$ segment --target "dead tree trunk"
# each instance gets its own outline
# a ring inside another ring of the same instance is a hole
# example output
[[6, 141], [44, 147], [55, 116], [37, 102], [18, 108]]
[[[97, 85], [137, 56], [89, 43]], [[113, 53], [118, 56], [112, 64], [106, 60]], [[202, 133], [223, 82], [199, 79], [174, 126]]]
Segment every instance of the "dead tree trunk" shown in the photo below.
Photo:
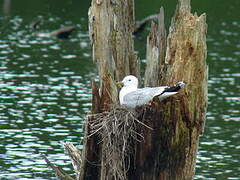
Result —
[[[115, 81], [120, 81], [125, 75], [132, 74], [139, 76], [139, 67], [137, 61], [137, 57], [134, 51], [134, 46], [132, 34], [134, 30], [134, 0], [117, 1], [109, 0], [93, 0], [89, 12], [89, 32], [93, 50], [93, 59], [97, 66], [99, 74], [100, 84], [99, 89], [93, 81], [93, 92], [92, 113], [98, 113], [109, 110], [111, 104], [118, 102], [118, 93]], [[95, 180], [100, 179], [102, 180], [113, 179], [114, 175], [110, 173], [109, 169], [112, 169], [106, 165], [106, 155], [104, 152], [104, 142], [100, 145], [98, 136], [93, 136], [90, 138], [86, 138], [85, 146], [83, 156], [84, 158], [81, 173], [79, 179], [84, 180]], [[87, 118], [85, 135], [89, 136], [89, 124], [91, 124], [92, 118]]]
[[[190, 13], [190, 0], [178, 0], [178, 4], [167, 38], [164, 23], [164, 14], [162, 8], [159, 17], [159, 24], [152, 24], [152, 30], [148, 38], [147, 51], [147, 66], [145, 76], [145, 86], [171, 85], [181, 80], [186, 81], [187, 85], [185, 89], [178, 95], [153, 105], [137, 109], [140, 113], [139, 118], [143, 123], [152, 128], [147, 130], [144, 126], [138, 127], [138, 131], [142, 133], [144, 140], [140, 142], [135, 142], [132, 144], [134, 153], [132, 153], [126, 179], [146, 180], [173, 179], [193, 179], [194, 171], [199, 136], [203, 131], [205, 119], [207, 98], [207, 80], [206, 53], [206, 30], [205, 15], [197, 16]], [[90, 36], [93, 47], [93, 58], [98, 68], [100, 83], [99, 89], [94, 81], [93, 84], [93, 113], [98, 113], [109, 110], [111, 103], [117, 103], [118, 94], [115, 80], [121, 80], [125, 75], [132, 74], [139, 76], [139, 68], [134, 50], [132, 35], [134, 28], [134, 0], [117, 1], [113, 0], [92, 0], [92, 4], [89, 13], [89, 24]], [[82, 167], [79, 179], [84, 180], [106, 180], [119, 179], [111, 170], [106, 161], [107, 154], [104, 151], [104, 141], [100, 143], [98, 135], [94, 135], [85, 140]], [[89, 125], [93, 120], [91, 117], [87, 119], [85, 132], [86, 138], [89, 134]]]
[[181, 80], [185, 81], [187, 85], [181, 93], [158, 104], [155, 107], [147, 108], [144, 113], [144, 123], [153, 128], [153, 131], [147, 130], [144, 133], [145, 141], [136, 145], [136, 170], [129, 179], [134, 178], [143, 180], [152, 179], [150, 180], [161, 179], [193, 179], [196, 157], [198, 146], [199, 136], [203, 131], [206, 113], [207, 101], [207, 81], [208, 73], [206, 63], [206, 30], [205, 13], [199, 17], [191, 14], [190, 0], [179, 0], [177, 8], [171, 24], [167, 41], [167, 46], [165, 46], [166, 39], [164, 27], [163, 9], [161, 9], [160, 16], [160, 21], [158, 25], [153, 24], [151, 33], [148, 38], [147, 51], [147, 65], [145, 77], [145, 86], [156, 86], [169, 84], [173, 84]]

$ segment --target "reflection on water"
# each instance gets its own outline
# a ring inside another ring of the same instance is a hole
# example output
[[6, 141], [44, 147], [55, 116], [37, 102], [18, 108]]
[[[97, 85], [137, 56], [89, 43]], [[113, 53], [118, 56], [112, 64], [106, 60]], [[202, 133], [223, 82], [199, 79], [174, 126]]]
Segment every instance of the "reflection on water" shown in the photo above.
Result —
[[[91, 62], [91, 51], [89, 41], [87, 37], [87, 18], [76, 19], [74, 15], [71, 19], [63, 20], [66, 16], [53, 14], [40, 15], [44, 22], [36, 32], [29, 28], [30, 21], [34, 18], [27, 15], [0, 16], [0, 21], [5, 23], [1, 26], [0, 41], [0, 140], [0, 179], [49, 179], [54, 176], [39, 154], [47, 154], [51, 161], [64, 168], [67, 172], [72, 173], [70, 162], [60, 145], [60, 141], [71, 141], [79, 145], [83, 134], [84, 115], [89, 111], [91, 95], [90, 86], [90, 80], [96, 76], [95, 69]], [[211, 16], [215, 23], [209, 22], [208, 43], [209, 87], [209, 98], [207, 120], [204, 135], [200, 138], [200, 142], [195, 179], [239, 179], [239, 155], [240, 147], [239, 143], [240, 135], [239, 127], [240, 113], [239, 109], [240, 105], [239, 93], [240, 85], [240, 44], [239, 35], [240, 21], [236, 19], [219, 22]], [[60, 27], [75, 25], [77, 29], [68, 41], [40, 36], [39, 33], [48, 33]], [[144, 47], [145, 43], [138, 39], [136, 47]], [[145, 54], [143, 51], [138, 54]]]

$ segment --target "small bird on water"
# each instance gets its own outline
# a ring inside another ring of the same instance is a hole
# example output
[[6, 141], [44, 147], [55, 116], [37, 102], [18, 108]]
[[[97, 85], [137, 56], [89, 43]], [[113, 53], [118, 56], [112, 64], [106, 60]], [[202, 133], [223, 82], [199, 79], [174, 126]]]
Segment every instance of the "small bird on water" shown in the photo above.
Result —
[[168, 86], [152, 87], [138, 88], [138, 80], [135, 76], [131, 75], [127, 75], [121, 82], [118, 82], [119, 85], [122, 85], [119, 95], [120, 104], [129, 108], [133, 108], [149, 103], [154, 97], [158, 97], [160, 101], [164, 99], [177, 93], [185, 84], [183, 81], [178, 82], [175, 86]]

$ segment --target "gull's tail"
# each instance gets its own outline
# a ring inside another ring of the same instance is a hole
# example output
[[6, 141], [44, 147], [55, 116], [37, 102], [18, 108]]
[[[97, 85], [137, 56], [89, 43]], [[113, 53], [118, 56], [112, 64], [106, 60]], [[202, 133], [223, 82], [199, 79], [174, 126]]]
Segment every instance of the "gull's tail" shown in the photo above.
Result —
[[185, 84], [183, 81], [178, 82], [175, 86], [173, 86], [164, 88], [166, 89], [159, 95], [159, 100], [161, 101], [166, 98], [175, 94], [182, 88], [186, 85]]

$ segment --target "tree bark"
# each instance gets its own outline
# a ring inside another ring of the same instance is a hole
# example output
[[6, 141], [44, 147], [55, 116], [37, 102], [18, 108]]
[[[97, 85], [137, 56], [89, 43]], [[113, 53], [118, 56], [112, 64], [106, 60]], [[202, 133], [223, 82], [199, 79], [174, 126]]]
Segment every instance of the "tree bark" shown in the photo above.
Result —
[[92, 43], [93, 51], [93, 59], [97, 66], [99, 74], [100, 84], [100, 93], [99, 93], [101, 101], [101, 110], [106, 110], [108, 105], [112, 103], [116, 103], [118, 95], [116, 86], [114, 82], [116, 80], [120, 80], [128, 74], [139, 75], [139, 68], [136, 55], [134, 51], [134, 44], [132, 34], [134, 30], [134, 0], [117, 1], [115, 0], [92, 0], [91, 6], [89, 10], [89, 30], [90, 38]]
[[152, 24], [151, 31], [147, 39], [147, 50], [146, 54], [147, 64], [145, 72], [145, 81], [144, 85], [147, 86], [155, 86], [160, 85], [161, 76], [165, 75], [161, 73], [161, 69], [164, 64], [166, 52], [166, 44], [167, 38], [165, 26], [164, 21], [164, 11], [163, 7], [161, 7], [158, 19], [158, 24], [154, 23]]
[[170, 85], [182, 80], [188, 83], [181, 93], [151, 107], [146, 109], [144, 113], [144, 123], [153, 128], [153, 132], [147, 129], [144, 136], [146, 140], [136, 146], [137, 151], [136, 156], [137, 163], [136, 171], [132, 174], [132, 178], [140, 179], [144, 180], [149, 179], [153, 180], [158, 179], [193, 179], [196, 160], [196, 155], [198, 147], [199, 135], [203, 133], [207, 104], [207, 84], [208, 72], [206, 64], [206, 33], [207, 27], [205, 13], [200, 16], [191, 15], [190, 0], [179, 0], [177, 8], [171, 24], [167, 40], [166, 55], [163, 59], [159, 54], [165, 54], [164, 49], [164, 31], [160, 25], [153, 25], [151, 34], [148, 38], [147, 51], [147, 65], [145, 77], [145, 85], [148, 86]]
[[[116, 104], [118, 101], [118, 93], [115, 81], [119, 81], [126, 75], [131, 74], [139, 76], [139, 65], [137, 61], [137, 56], [134, 50], [134, 44], [132, 34], [134, 30], [134, 0], [117, 1], [115, 0], [93, 0], [89, 12], [89, 33], [93, 49], [93, 59], [97, 66], [99, 74], [99, 89], [94, 81], [92, 87], [93, 91], [92, 112], [94, 114], [109, 110], [112, 104]], [[85, 133], [85, 140], [83, 156], [84, 157], [81, 171], [79, 179], [84, 180], [95, 180], [99, 179], [103, 180], [112, 179], [114, 175], [109, 173], [109, 167], [105, 165], [106, 161], [103, 144], [99, 144], [99, 139], [97, 135], [90, 138], [86, 138], [90, 132], [90, 125], [93, 120], [91, 117], [87, 119]]]

